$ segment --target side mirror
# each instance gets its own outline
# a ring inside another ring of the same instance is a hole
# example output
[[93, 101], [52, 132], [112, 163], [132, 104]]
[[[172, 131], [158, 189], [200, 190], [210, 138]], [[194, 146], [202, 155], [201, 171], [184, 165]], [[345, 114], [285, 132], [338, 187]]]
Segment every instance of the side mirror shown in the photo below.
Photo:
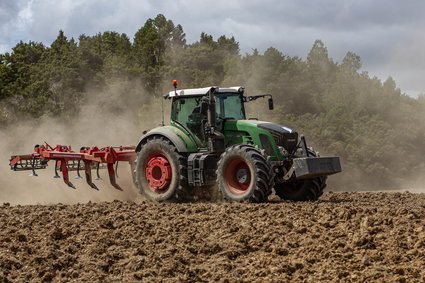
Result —
[[204, 99], [200, 102], [200, 113], [203, 115], [207, 115], [208, 111], [208, 101]]
[[274, 105], [273, 98], [269, 98], [268, 100], [268, 104], [269, 110], [273, 110], [274, 109]]

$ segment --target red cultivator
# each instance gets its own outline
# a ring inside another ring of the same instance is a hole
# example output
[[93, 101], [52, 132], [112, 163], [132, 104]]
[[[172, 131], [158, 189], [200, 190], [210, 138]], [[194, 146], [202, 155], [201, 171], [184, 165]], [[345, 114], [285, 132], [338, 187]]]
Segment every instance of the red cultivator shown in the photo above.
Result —
[[110, 146], [102, 148], [94, 147], [82, 147], [79, 152], [75, 152], [68, 146], [57, 145], [55, 148], [46, 143], [45, 145], [35, 145], [33, 154], [12, 156], [9, 164], [14, 171], [32, 170], [31, 176], [37, 176], [35, 170], [46, 168], [50, 160], [55, 160], [55, 173], [54, 178], [61, 178], [58, 174], [59, 169], [62, 173], [64, 182], [71, 188], [76, 188], [69, 180], [69, 171], [77, 171], [76, 179], [81, 179], [80, 170], [84, 170], [87, 183], [94, 189], [98, 189], [92, 181], [91, 169], [96, 169], [97, 176], [96, 180], [100, 180], [99, 169], [107, 167], [109, 176], [110, 182], [115, 189], [122, 190], [120, 186], [116, 183], [116, 173], [119, 161], [124, 161], [129, 162], [134, 182], [135, 161], [137, 157], [134, 146], [126, 146], [114, 147]]

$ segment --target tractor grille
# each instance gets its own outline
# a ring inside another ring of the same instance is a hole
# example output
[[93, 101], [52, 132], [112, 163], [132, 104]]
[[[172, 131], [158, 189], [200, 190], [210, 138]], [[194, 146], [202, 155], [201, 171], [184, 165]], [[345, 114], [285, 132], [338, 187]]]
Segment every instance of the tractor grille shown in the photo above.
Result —
[[266, 130], [270, 132], [274, 139], [277, 145], [282, 147], [291, 154], [294, 153], [298, 144], [298, 133], [293, 131], [289, 128], [276, 124], [272, 123], [268, 123], [264, 122], [257, 125], [258, 127]]
[[298, 133], [294, 132], [290, 133], [280, 133], [272, 131], [270, 131], [277, 145], [280, 146], [284, 147], [289, 153], [291, 153], [295, 152], [298, 142]]

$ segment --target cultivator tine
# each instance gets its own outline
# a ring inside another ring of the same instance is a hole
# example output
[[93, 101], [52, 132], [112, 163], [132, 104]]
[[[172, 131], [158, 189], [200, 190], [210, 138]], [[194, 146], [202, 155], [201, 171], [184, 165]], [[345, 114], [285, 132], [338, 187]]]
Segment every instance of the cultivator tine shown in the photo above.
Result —
[[75, 189], [75, 186], [69, 181], [69, 177], [67, 163], [65, 160], [61, 160], [61, 168], [64, 182], [70, 187], [74, 189]]
[[102, 180], [102, 177], [101, 179], [99, 172], [100, 164], [101, 163], [97, 162], [96, 168], [96, 172], [97, 178], [96, 176], [95, 180]]
[[69, 171], [77, 171], [77, 172], [82, 169], [83, 169], [81, 165], [81, 159], [77, 160], [68, 160], [67, 165]]
[[115, 172], [114, 173], [114, 168], [112, 163], [109, 163], [107, 164], [109, 177], [111, 185], [118, 190], [122, 191], [121, 187], [116, 183]]
[[119, 162], [117, 160], [115, 168], [115, 174], [117, 178], [119, 178], [118, 173], [118, 166]]
[[90, 187], [96, 190], [99, 190], [96, 185], [92, 182], [91, 167], [91, 163], [93, 162], [87, 161], [84, 162], [85, 167], [84, 169], [85, 171], [86, 181]]
[[35, 171], [35, 161], [36, 163], [35, 159], [35, 155], [32, 159], [31, 167], [32, 173], [28, 176], [33, 176], [37, 177], [38, 176]]
[[55, 161], [55, 166], [54, 170], [55, 174], [53, 177], [54, 178], [60, 178], [60, 177], [57, 171], [58, 165], [58, 160]]
[[81, 160], [78, 160], [77, 167], [77, 177], [76, 175], [75, 179], [82, 179], [82, 178], [80, 174], [80, 170]]

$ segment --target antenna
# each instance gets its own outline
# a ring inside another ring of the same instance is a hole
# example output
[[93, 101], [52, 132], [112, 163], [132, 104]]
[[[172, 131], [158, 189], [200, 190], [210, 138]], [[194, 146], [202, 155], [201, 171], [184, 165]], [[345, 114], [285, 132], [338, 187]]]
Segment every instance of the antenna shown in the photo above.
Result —
[[163, 102], [164, 98], [160, 97], [161, 101], [161, 113], [162, 111], [161, 116], [163, 117], [161, 117], [162, 119], [161, 126], [164, 126], [165, 125], [164, 120], [164, 104]]

